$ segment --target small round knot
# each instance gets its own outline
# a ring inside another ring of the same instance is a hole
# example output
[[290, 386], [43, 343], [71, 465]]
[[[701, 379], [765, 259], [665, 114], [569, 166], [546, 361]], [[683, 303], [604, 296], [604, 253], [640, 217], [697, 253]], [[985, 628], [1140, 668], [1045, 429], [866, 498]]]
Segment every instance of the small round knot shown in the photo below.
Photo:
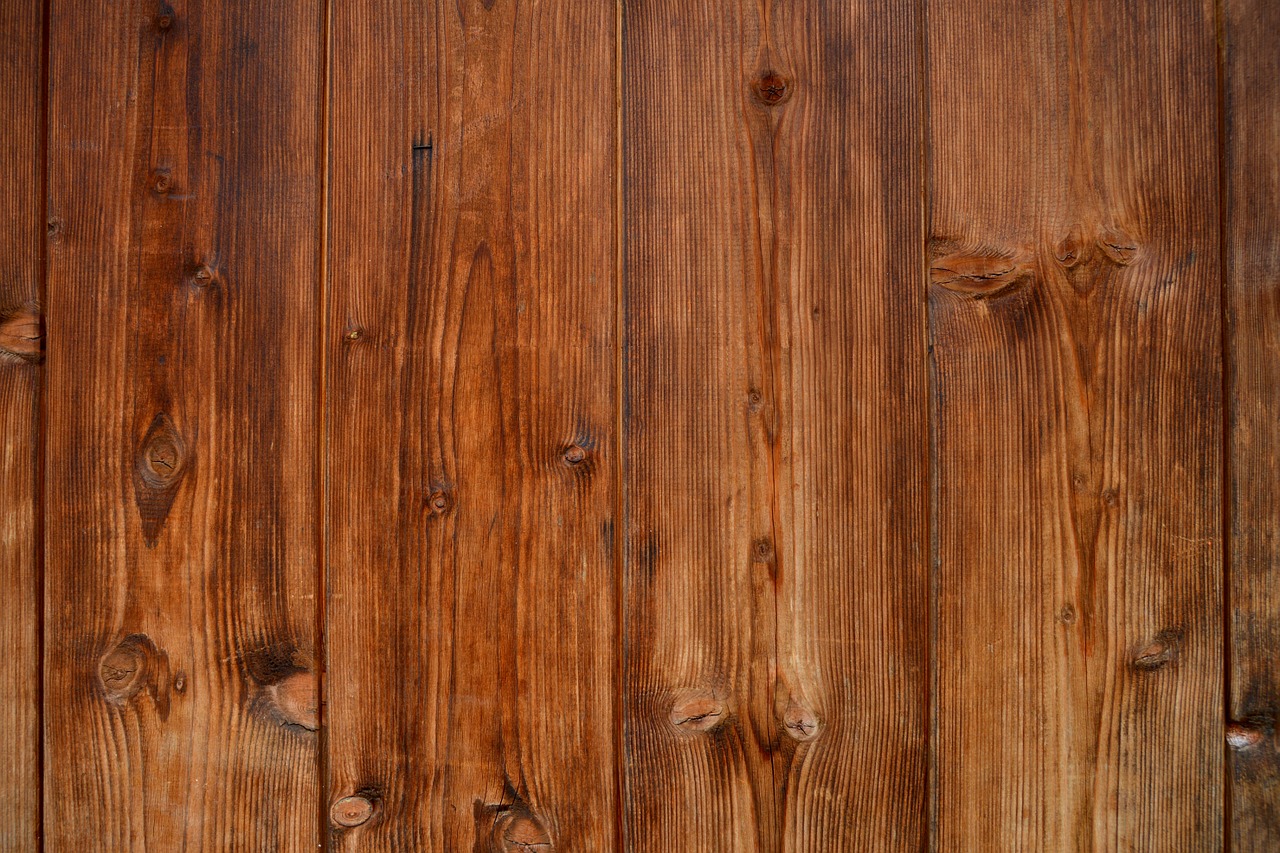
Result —
[[1054, 250], [1055, 259], [1065, 268], [1070, 269], [1078, 265], [1087, 249], [1082, 226], [1078, 224], [1073, 226], [1067, 235], [1060, 240]]
[[185, 672], [179, 672], [174, 679], [173, 687], [174, 691], [180, 694], [185, 692], [187, 682]]
[[1121, 229], [1114, 227], [1104, 227], [1098, 237], [1097, 244], [1107, 258], [1117, 266], [1127, 266], [1131, 264], [1137, 259], [1139, 252], [1138, 241]]
[[312, 732], [319, 728], [319, 701], [317, 677], [313, 672], [302, 671], [292, 674], [280, 681], [267, 687], [267, 692], [284, 722], [289, 725], [295, 725]]
[[1143, 647], [1135, 653], [1132, 662], [1134, 669], [1144, 672], [1151, 672], [1161, 669], [1173, 661], [1177, 656], [1182, 636], [1180, 631], [1176, 629], [1167, 629], [1158, 633], [1152, 642]]
[[63, 233], [63, 224], [60, 219], [52, 218], [46, 222], [46, 236], [50, 239], [57, 239]]
[[565, 464], [571, 466], [576, 466], [582, 463], [586, 458], [586, 450], [581, 446], [574, 444], [566, 448], [562, 454], [562, 458]]
[[774, 106], [786, 100], [790, 93], [788, 82], [781, 74], [772, 70], [761, 73], [754, 81], [753, 90], [758, 100], [768, 106]]
[[347, 828], [357, 827], [365, 823], [373, 816], [375, 809], [374, 803], [369, 799], [360, 795], [351, 795], [338, 800], [332, 805], [330, 815], [331, 821], [335, 826]]
[[753, 389], [748, 393], [748, 409], [752, 414], [760, 412], [763, 406], [763, 396], [760, 391]]
[[1075, 606], [1069, 602], [1064, 604], [1058, 614], [1058, 618], [1063, 624], [1070, 625], [1075, 623], [1077, 619], [1077, 612]]
[[758, 538], [753, 544], [752, 549], [753, 558], [758, 562], [769, 562], [773, 559], [774, 551], [772, 543], [770, 539], [766, 537]]
[[725, 704], [716, 697], [706, 693], [698, 693], [681, 699], [674, 704], [669, 716], [671, 724], [678, 729], [689, 732], [703, 732], [711, 730], [723, 722], [727, 715]]
[[436, 516], [445, 514], [451, 507], [451, 500], [449, 494], [443, 490], [437, 490], [430, 495], [427, 501], [428, 511], [431, 515]]
[[207, 265], [200, 265], [192, 274], [192, 283], [197, 287], [203, 288], [210, 286], [213, 282], [215, 277], [211, 268]]
[[157, 16], [155, 20], [155, 25], [158, 30], [162, 31], [167, 31], [173, 26], [173, 15], [166, 13], [164, 13]]
[[1246, 722], [1232, 721], [1226, 726], [1225, 735], [1228, 746], [1235, 751], [1242, 751], [1254, 747], [1263, 740], [1264, 733], [1259, 726]]
[[136, 642], [126, 639], [102, 659], [99, 666], [99, 675], [104, 689], [108, 697], [117, 702], [127, 700], [140, 690], [145, 680], [147, 665], [147, 657], [144, 648]]
[[494, 828], [496, 838], [502, 850], [523, 853], [549, 853], [554, 848], [549, 831], [537, 817], [522, 810], [508, 813], [507, 817], [498, 821]]
[[355, 343], [363, 339], [366, 333], [363, 328], [356, 326], [348, 329], [344, 335], [344, 341], [348, 343]]
[[166, 195], [172, 190], [172, 180], [170, 174], [167, 170], [158, 170], [153, 173], [151, 186], [154, 193], [161, 196]]
[[782, 721], [784, 729], [789, 736], [798, 741], [804, 742], [814, 739], [818, 734], [820, 725], [816, 715], [809, 709], [793, 701], [784, 712]]

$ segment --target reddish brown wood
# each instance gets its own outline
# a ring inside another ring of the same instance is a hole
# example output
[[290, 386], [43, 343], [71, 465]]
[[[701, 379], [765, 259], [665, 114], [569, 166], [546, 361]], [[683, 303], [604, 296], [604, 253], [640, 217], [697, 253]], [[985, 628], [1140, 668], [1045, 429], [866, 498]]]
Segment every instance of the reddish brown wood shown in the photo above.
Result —
[[51, 850], [315, 850], [319, 825], [316, 671], [316, 411], [321, 26], [319, 3], [54, 3], [50, 15], [47, 496], [45, 845]]
[[924, 840], [927, 574], [924, 309], [920, 283], [923, 206], [918, 4], [910, 2], [765, 4], [639, 1], [624, 3], [626, 433], [627, 569], [625, 589], [627, 840], [634, 850], [918, 849]]
[[1223, 835], [1220, 288], [1214, 14], [1208, 1], [1023, 3], [1016, 0], [929, 3], [930, 277], [937, 590], [933, 751], [937, 849], [1221, 849]]
[[41, 387], [42, 323], [39, 306], [42, 269], [44, 155], [42, 129], [45, 84], [42, 56], [43, 32], [42, 10], [39, 4], [6, 0], [0, 3], [0, 134], [0, 586], [0, 760], [0, 802], [5, 804], [0, 826], [0, 850], [34, 849], [40, 828], [40, 774], [39, 699], [41, 667], [39, 641], [40, 603], [39, 528], [39, 411]]
[[1280, 5], [1262, 0], [1228, 0], [1223, 5], [1225, 32], [1225, 222], [1228, 437], [1228, 532], [1229, 695], [1227, 739], [1230, 771], [1231, 845], [1237, 851], [1280, 849], [1280, 743], [1275, 734], [1280, 711], [1280, 680], [1275, 663], [1280, 655], [1280, 439], [1280, 237], [1280, 53], [1273, 34], [1280, 30]]
[[477, 0], [420, 4], [387, 0], [370, 6], [335, 4], [333, 11], [328, 285], [325, 338], [328, 609], [328, 717], [332, 848], [348, 850], [610, 850], [615, 843], [615, 668], [616, 218], [615, 7], [609, 2], [548, 3]]

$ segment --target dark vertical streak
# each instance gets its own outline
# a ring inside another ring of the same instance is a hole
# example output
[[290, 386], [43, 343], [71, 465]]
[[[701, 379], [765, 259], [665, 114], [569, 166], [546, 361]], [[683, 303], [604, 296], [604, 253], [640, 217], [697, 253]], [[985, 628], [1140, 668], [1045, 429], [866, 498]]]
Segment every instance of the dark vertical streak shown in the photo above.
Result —
[[318, 700], [317, 707], [317, 767], [319, 779], [317, 803], [318, 840], [325, 846], [329, 836], [328, 805], [330, 794], [328, 747], [328, 728], [326, 724], [327, 674], [327, 555], [326, 551], [327, 515], [327, 470], [326, 466], [327, 426], [325, 417], [327, 376], [326, 352], [328, 328], [328, 207], [330, 170], [329, 157], [329, 132], [331, 85], [330, 76], [332, 46], [330, 37], [331, 3], [326, 0], [321, 5], [320, 35], [322, 46], [320, 82], [320, 130], [317, 155], [320, 172], [320, 196], [317, 219], [319, 261], [318, 268], [318, 302], [316, 354], [317, 362], [315, 479], [316, 483], [316, 663]]
[[[1232, 495], [1231, 424], [1233, 407], [1229, 337], [1229, 277], [1227, 211], [1227, 96], [1227, 34], [1225, 30], [1224, 0], [1214, 0], [1217, 84], [1218, 178], [1218, 197], [1220, 284], [1219, 302], [1222, 394], [1221, 475], [1221, 491], [1222, 621], [1222, 690], [1224, 726], [1232, 720], [1232, 642], [1233, 627], [1231, 607], [1231, 503]], [[1223, 851], [1230, 853], [1232, 842], [1232, 798], [1233, 755], [1224, 737], [1221, 747], [1223, 751]]]
[[[44, 729], [45, 625], [45, 485], [47, 409], [45, 388], [49, 343], [46, 338], [41, 366], [36, 369], [36, 430], [34, 456], [33, 535], [36, 584], [36, 651], [37, 657], [35, 694], [37, 725], [35, 750], [39, 789], [36, 803], [37, 851], [44, 851], [45, 745]], [[47, 232], [49, 184], [50, 21], [51, 17], [50, 0], [44, 0], [42, 7], [40, 75], [40, 107], [38, 155], [43, 161], [37, 166], [40, 175], [39, 218], [36, 224], [39, 241], [37, 296], [42, 327], [48, 326], [44, 316], [48, 303], [48, 236]]]

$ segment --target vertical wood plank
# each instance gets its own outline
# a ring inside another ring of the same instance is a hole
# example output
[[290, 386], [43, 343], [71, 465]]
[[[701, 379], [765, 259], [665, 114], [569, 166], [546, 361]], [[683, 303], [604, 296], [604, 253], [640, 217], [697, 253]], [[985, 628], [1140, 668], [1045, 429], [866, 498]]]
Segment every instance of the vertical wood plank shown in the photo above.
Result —
[[959, 0], [929, 5], [930, 150], [930, 315], [935, 433], [937, 569], [935, 761], [937, 849], [1220, 849], [1222, 842], [1222, 638], [1220, 290], [1214, 20], [1210, 2]]
[[599, 0], [569, 3], [386, 0], [372, 5], [337, 3], [333, 9], [328, 293], [326, 319], [326, 562], [329, 581], [327, 700], [333, 850], [611, 850], [615, 836], [615, 596], [614, 563], [616, 308], [615, 6]]
[[40, 820], [39, 694], [41, 665], [39, 642], [40, 587], [38, 503], [40, 368], [41, 352], [40, 282], [42, 271], [44, 153], [42, 131], [45, 84], [43, 61], [43, 4], [16, 0], [0, 1], [0, 120], [0, 585], [0, 646], [4, 651], [0, 674], [0, 765], [5, 769], [0, 794], [6, 812], [0, 824], [0, 848], [7, 850], [33, 849], [37, 843]]
[[919, 849], [924, 840], [928, 537], [924, 311], [920, 279], [923, 212], [919, 6], [912, 2], [761, 4], [633, 0], [624, 4], [625, 298], [626, 670], [626, 834], [630, 850]]
[[50, 22], [50, 100], [46, 651], [46, 840], [49, 849], [314, 850], [319, 827], [316, 665], [316, 430], [321, 18], [319, 3], [205, 2], [76, 3], [53, 0]]
[[1259, 0], [1228, 0], [1223, 5], [1225, 32], [1225, 230], [1227, 337], [1228, 472], [1229, 658], [1229, 726], [1232, 850], [1243, 851], [1280, 849], [1280, 749], [1275, 734], [1280, 705], [1280, 680], [1275, 663], [1280, 654], [1280, 446], [1276, 428], [1280, 418], [1280, 241], [1275, 233], [1280, 229], [1280, 54], [1273, 35], [1280, 30], [1280, 5]]

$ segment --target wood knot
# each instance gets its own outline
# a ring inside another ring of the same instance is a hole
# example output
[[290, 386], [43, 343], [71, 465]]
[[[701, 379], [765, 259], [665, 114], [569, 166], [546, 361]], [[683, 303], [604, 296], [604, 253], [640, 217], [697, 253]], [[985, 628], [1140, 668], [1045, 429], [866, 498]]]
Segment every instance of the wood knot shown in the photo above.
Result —
[[818, 718], [810, 709], [792, 700], [782, 715], [783, 730], [796, 741], [805, 742], [813, 739], [819, 734], [820, 724]]
[[344, 333], [343, 338], [344, 343], [349, 345], [357, 343], [364, 339], [367, 333], [363, 327], [357, 326], [352, 326]]
[[33, 306], [27, 305], [5, 315], [0, 315], [0, 361], [6, 360], [36, 363], [41, 360], [43, 352], [43, 337], [42, 318], [38, 310]]
[[162, 412], [155, 416], [141, 442], [135, 457], [134, 474], [135, 500], [139, 513], [144, 539], [148, 547], [154, 547], [171, 509], [178, 490], [188, 470], [188, 456], [184, 439], [168, 416]]
[[674, 705], [669, 716], [671, 724], [679, 730], [692, 733], [709, 731], [724, 722], [728, 715], [725, 703], [711, 693], [699, 692], [681, 698]]
[[1176, 660], [1182, 639], [1182, 632], [1177, 629], [1167, 629], [1158, 633], [1152, 642], [1144, 646], [1135, 653], [1132, 660], [1133, 669], [1143, 672], [1153, 672], [1162, 668]]
[[751, 389], [748, 394], [747, 402], [749, 412], [753, 414], [758, 413], [763, 409], [763, 396], [761, 392], [755, 389]]
[[56, 218], [50, 218], [46, 224], [46, 237], [50, 240], [58, 240], [64, 232], [64, 226], [62, 221]]
[[100, 662], [99, 673], [102, 685], [108, 698], [116, 703], [123, 703], [136, 694], [144, 683], [147, 671], [147, 657], [144, 650], [135, 641], [135, 637], [130, 637], [106, 655]]
[[1114, 227], [1107, 227], [1102, 229], [1098, 237], [1097, 244], [1107, 258], [1117, 266], [1127, 266], [1131, 264], [1137, 259], [1139, 248], [1136, 240], [1124, 232]]
[[762, 537], [755, 540], [752, 545], [752, 558], [758, 562], [771, 562], [774, 557], [774, 550], [772, 542], [768, 537]]
[[1076, 609], [1074, 605], [1070, 603], [1066, 603], [1062, 607], [1058, 615], [1059, 621], [1066, 625], [1071, 625], [1075, 623], [1078, 617]]
[[173, 26], [174, 20], [172, 13], [166, 13], [159, 14], [155, 19], [155, 25], [157, 29], [162, 32], [168, 31]]
[[213, 269], [206, 264], [201, 264], [191, 273], [191, 283], [198, 288], [205, 288], [214, 284], [216, 280], [216, 275]]
[[319, 702], [318, 679], [313, 669], [311, 657], [298, 649], [297, 645], [286, 641], [267, 645], [247, 651], [242, 658], [248, 675], [260, 688], [254, 705], [284, 726], [291, 726], [311, 731], [319, 729]]
[[160, 651], [146, 634], [136, 633], [127, 636], [99, 660], [98, 673], [101, 688], [108, 701], [116, 705], [124, 705], [144, 691], [151, 696], [162, 719], [168, 718], [169, 708], [169, 669], [167, 655]]
[[550, 831], [538, 817], [521, 808], [506, 811], [494, 824], [494, 838], [501, 851], [544, 851], [548, 853], [554, 849]]
[[586, 460], [587, 456], [586, 450], [582, 447], [576, 444], [571, 444], [563, 450], [561, 458], [564, 463], [571, 467], [578, 466]]
[[295, 673], [278, 682], [267, 686], [266, 693], [284, 724], [298, 726], [309, 731], [316, 731], [319, 727], [319, 705], [318, 680], [314, 673], [308, 671]]
[[171, 192], [173, 185], [171, 174], [168, 169], [157, 169], [152, 173], [151, 180], [151, 188], [153, 193], [160, 196], [166, 196]]
[[427, 502], [428, 508], [428, 513], [433, 516], [438, 516], [443, 515], [449, 511], [452, 506], [452, 500], [449, 494], [446, 490], [441, 489], [433, 492], [428, 498]]
[[931, 264], [930, 273], [933, 284], [975, 299], [989, 298], [1012, 290], [1029, 282], [1034, 276], [1028, 257], [1022, 256], [1013, 257], [997, 254], [982, 254], [956, 253], [937, 259]]
[[785, 76], [775, 70], [766, 70], [755, 77], [752, 86], [752, 90], [757, 100], [768, 106], [772, 106], [782, 103], [790, 96], [791, 88]]
[[363, 825], [375, 814], [375, 803], [365, 796], [358, 794], [341, 798], [332, 804], [330, 812], [331, 823], [336, 827], [351, 828]]
[[1070, 269], [1075, 267], [1087, 259], [1089, 248], [1082, 225], [1076, 224], [1071, 229], [1067, 236], [1060, 240], [1054, 250], [1055, 259], [1065, 268]]
[[1233, 721], [1226, 726], [1225, 735], [1227, 744], [1232, 750], [1239, 751], [1247, 750], [1256, 746], [1264, 739], [1265, 733], [1261, 727], [1251, 722]]

